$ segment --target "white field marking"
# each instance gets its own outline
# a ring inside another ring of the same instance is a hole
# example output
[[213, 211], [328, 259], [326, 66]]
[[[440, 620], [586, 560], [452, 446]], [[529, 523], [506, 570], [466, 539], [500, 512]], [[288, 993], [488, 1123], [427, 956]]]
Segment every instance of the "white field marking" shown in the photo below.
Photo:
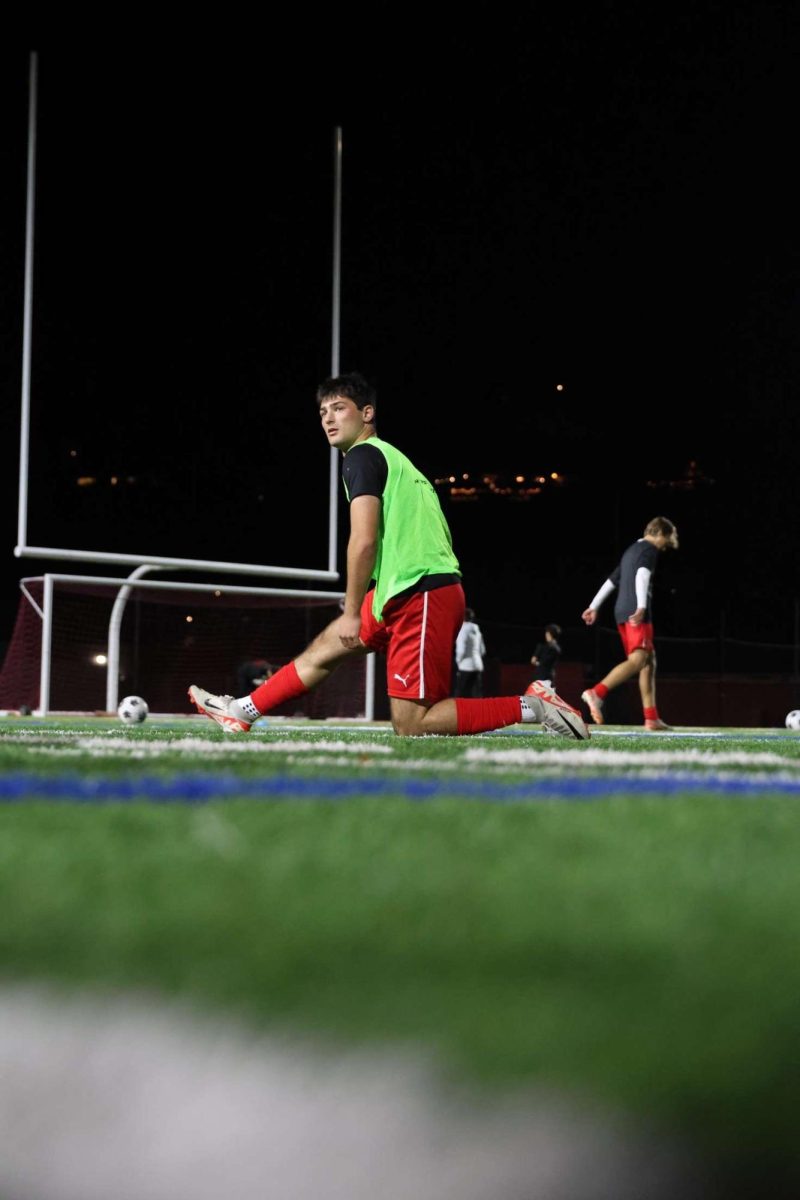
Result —
[[328, 741], [288, 739], [278, 741], [242, 740], [234, 736], [224, 741], [189, 737], [167, 741], [148, 742], [120, 737], [113, 739], [101, 739], [93, 737], [77, 737], [76, 742], [77, 749], [130, 755], [134, 751], [142, 757], [157, 757], [171, 753], [192, 754], [199, 753], [215, 755], [314, 752], [320, 754], [367, 754], [392, 755], [394, 751], [391, 746], [370, 742]]
[[0, 1059], [4, 1067], [0, 1096], [0, 1193], [28, 1200], [174, 1200], [265, 1200], [266, 1196], [296, 1200], [517, 1200], [522, 1196], [548, 1200], [639, 1200], [645, 1178], [649, 1200], [698, 1200], [709, 1192], [704, 1171], [679, 1143], [658, 1137], [619, 1115], [541, 1088], [479, 1093], [446, 1087], [420, 1052], [345, 1050], [263, 1034], [222, 1018], [202, 1017], [183, 1006], [138, 998], [91, 996], [20, 986], [0, 991]]
[[[719, 782], [735, 781], [755, 786], [798, 783], [798, 774], [780, 770], [753, 772], [707, 770], [704, 765], [696, 770], [680, 770], [670, 769], [668, 779], [701, 788], [710, 781]], [[439, 776], [465, 770], [463, 761], [424, 759], [394, 759], [372, 764], [384, 772], [409, 774], [425, 772]], [[542, 781], [586, 780], [591, 774], [577, 772], [573, 762], [556, 765], [545, 765], [530, 776], [531, 780]], [[294, 755], [288, 754], [287, 761], [289, 765], [353, 768], [353, 756]], [[483, 768], [495, 776], [519, 773], [519, 766], [513, 763], [488, 763], [466, 765], [467, 772], [474, 774]], [[624, 780], [657, 780], [665, 778], [663, 769], [652, 768], [628, 769], [624, 771]], [[88, 753], [73, 747], [42, 747], [41, 753], [62, 757], [78, 756]], [[115, 756], [102, 750], [88, 751], [89, 757], [101, 759]], [[131, 759], [146, 757], [133, 751], [126, 756]], [[561, 752], [557, 757], [563, 760], [567, 756]], [[605, 776], [595, 775], [599, 780]]]
[[639, 751], [605, 749], [565, 750], [550, 750], [538, 751], [524, 748], [494, 749], [477, 747], [466, 750], [464, 760], [471, 763], [491, 763], [501, 765], [532, 766], [554, 765], [575, 767], [652, 766], [669, 767], [680, 763], [707, 766], [732, 766], [755, 767], [773, 765], [792, 770], [800, 770], [800, 759], [794, 759], [769, 751], [728, 751], [718, 752], [694, 749]]

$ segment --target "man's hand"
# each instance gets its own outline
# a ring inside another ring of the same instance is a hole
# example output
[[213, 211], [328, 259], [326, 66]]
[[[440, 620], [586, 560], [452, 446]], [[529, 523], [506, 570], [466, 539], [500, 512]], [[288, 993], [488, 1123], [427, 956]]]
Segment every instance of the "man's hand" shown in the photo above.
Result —
[[532, 665], [537, 666], [539, 665], [539, 661], [537, 655], [533, 655], [530, 660]]
[[362, 643], [359, 636], [361, 624], [360, 616], [349, 616], [345, 614], [337, 619], [336, 624], [336, 631], [344, 648], [349, 649], [354, 649], [359, 647]]
[[628, 622], [632, 625], [637, 626], [642, 623], [646, 609], [641, 607], [636, 609], [634, 613], [628, 618]]
[[597, 610], [588, 607], [582, 614], [582, 619], [589, 627], [595, 623], [597, 616]]

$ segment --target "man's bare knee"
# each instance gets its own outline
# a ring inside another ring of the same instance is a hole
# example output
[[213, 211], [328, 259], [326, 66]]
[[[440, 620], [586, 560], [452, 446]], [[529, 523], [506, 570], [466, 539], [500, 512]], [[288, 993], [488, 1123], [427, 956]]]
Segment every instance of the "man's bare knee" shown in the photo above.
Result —
[[393, 716], [392, 723], [394, 733], [400, 736], [421, 736], [425, 732], [422, 726], [421, 717], [416, 717], [412, 715], [403, 714], [402, 716]]
[[429, 707], [425, 704], [393, 699], [391, 706], [391, 719], [394, 732], [400, 736], [421, 736], [425, 734], [424, 719]]

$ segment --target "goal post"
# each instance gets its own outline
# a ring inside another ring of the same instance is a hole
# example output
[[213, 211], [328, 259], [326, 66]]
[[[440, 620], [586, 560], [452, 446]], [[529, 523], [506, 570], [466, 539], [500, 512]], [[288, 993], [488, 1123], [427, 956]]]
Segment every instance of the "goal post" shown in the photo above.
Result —
[[[341, 593], [297, 589], [230, 586], [224, 583], [197, 583], [50, 573], [24, 581], [16, 625], [0, 675], [0, 707], [19, 708], [25, 704], [42, 716], [51, 711], [108, 712], [108, 669], [116, 659], [115, 675], [126, 692], [144, 695], [152, 712], [188, 713], [187, 686], [196, 681], [221, 692], [236, 694], [242, 666], [255, 659], [276, 668], [292, 660], [340, 611]], [[346, 661], [323, 687], [276, 711], [280, 715], [373, 719], [374, 713], [374, 654]], [[134, 594], [117, 626], [118, 649], [108, 644], [112, 609], [122, 587]]]

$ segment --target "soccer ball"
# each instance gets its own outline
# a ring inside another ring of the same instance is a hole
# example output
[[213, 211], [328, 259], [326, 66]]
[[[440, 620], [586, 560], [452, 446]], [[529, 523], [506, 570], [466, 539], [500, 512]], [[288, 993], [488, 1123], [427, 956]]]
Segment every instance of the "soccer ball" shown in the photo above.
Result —
[[788, 713], [785, 719], [786, 728], [793, 731], [800, 731], [800, 710], [796, 709]]
[[132, 725], [137, 725], [142, 723], [147, 718], [149, 710], [148, 706], [143, 698], [136, 696], [128, 696], [122, 700], [118, 707], [118, 715], [125, 724]]

